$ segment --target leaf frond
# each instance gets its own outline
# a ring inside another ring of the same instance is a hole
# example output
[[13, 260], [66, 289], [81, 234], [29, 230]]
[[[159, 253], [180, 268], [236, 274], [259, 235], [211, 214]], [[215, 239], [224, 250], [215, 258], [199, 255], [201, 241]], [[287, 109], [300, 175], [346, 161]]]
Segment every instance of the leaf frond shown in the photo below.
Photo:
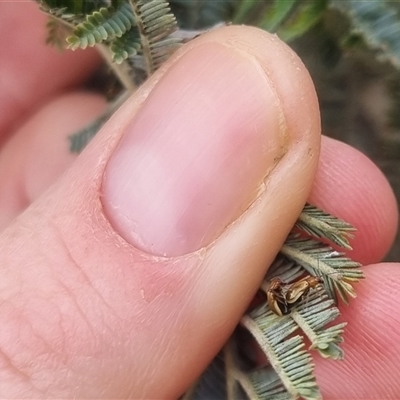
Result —
[[344, 353], [338, 345], [343, 341], [342, 336], [346, 322], [329, 328], [324, 327], [334, 320], [340, 315], [340, 311], [334, 305], [334, 301], [327, 296], [321, 287], [307, 298], [292, 311], [291, 316], [306, 336], [307, 336], [311, 343], [310, 349], [317, 349], [323, 358], [343, 359]]
[[293, 261], [289, 260], [286, 258], [277, 256], [273, 263], [269, 269], [264, 281], [268, 281], [275, 277], [278, 277], [287, 283], [294, 281], [299, 278], [304, 274], [304, 270], [301, 265], [297, 264]]
[[[268, 359], [271, 365], [281, 380], [283, 385], [291, 398], [295, 398], [302, 397], [306, 399], [315, 399], [320, 398], [318, 387], [313, 372], [313, 368], [312, 358], [305, 348], [303, 338], [299, 335], [291, 336], [298, 328], [296, 322], [289, 317], [280, 318], [275, 315], [264, 305], [256, 312], [248, 316], [244, 316], [241, 321], [241, 325], [247, 329], [253, 336]], [[254, 387], [262, 388], [262, 384]], [[262, 393], [258, 393], [261, 399]]]
[[127, 59], [136, 55], [141, 48], [140, 39], [137, 31], [132, 29], [120, 37], [113, 39], [110, 45], [110, 49], [112, 54], [112, 59], [115, 63], [120, 64]]
[[71, 33], [66, 27], [53, 17], [49, 17], [48, 21], [46, 25], [47, 32], [46, 43], [56, 47], [60, 50], [63, 50], [65, 47], [65, 41], [66, 37]]
[[72, 32], [74, 25], [80, 22], [84, 19], [83, 15], [77, 15], [72, 13], [68, 11], [67, 7], [58, 7], [52, 8], [48, 6], [48, 4], [42, 1], [40, 4], [40, 10], [49, 16], [46, 26], [47, 32], [46, 43], [55, 46], [62, 51], [66, 46], [66, 39]]
[[116, 10], [111, 6], [107, 8], [104, 7], [87, 16], [85, 21], [75, 27], [73, 35], [67, 38], [67, 41], [70, 49], [75, 50], [79, 48], [83, 49], [94, 46], [94, 45], [120, 37], [132, 28], [135, 24], [135, 20], [130, 7], [128, 3], [124, 3]]
[[313, 236], [320, 238], [325, 238], [331, 241], [337, 245], [345, 249], [350, 250], [352, 249], [348, 239], [351, 239], [355, 236], [351, 233], [355, 232], [355, 228], [350, 224], [342, 220], [337, 218], [313, 205], [306, 204], [295, 225], [295, 227]]
[[329, 295], [337, 301], [336, 291], [344, 302], [348, 303], [348, 297], [356, 297], [355, 292], [352, 286], [349, 282], [357, 282], [365, 277], [360, 269], [361, 265], [333, 249], [328, 245], [309, 238], [303, 238], [295, 234], [290, 235], [280, 251], [281, 254], [300, 265], [312, 275], [321, 276], [323, 279]]
[[170, 55], [178, 47], [181, 42], [180, 38], [171, 38], [170, 35], [178, 29], [177, 23], [175, 17], [172, 13], [168, 3], [164, 0], [140, 0], [138, 1], [130, 0], [131, 6], [136, 19], [142, 47], [141, 52], [144, 59], [145, 68], [148, 75], [155, 71]]
[[400, 16], [393, 4], [389, 1], [379, 0], [331, 0], [330, 6], [342, 12], [348, 19], [352, 26], [350, 35], [362, 37], [367, 46], [377, 52], [377, 57], [383, 61], [387, 61], [400, 70]]
[[287, 392], [278, 375], [273, 369], [263, 368], [259, 368], [247, 374], [238, 372], [235, 375], [236, 380], [246, 394], [249, 399], [262, 400], [260, 399], [281, 400], [291, 400], [292, 396]]

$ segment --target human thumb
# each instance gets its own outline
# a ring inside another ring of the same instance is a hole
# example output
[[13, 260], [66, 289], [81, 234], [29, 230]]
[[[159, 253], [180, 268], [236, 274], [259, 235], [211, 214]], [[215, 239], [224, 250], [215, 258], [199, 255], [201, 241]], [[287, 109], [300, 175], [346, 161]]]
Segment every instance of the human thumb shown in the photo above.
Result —
[[1, 236], [0, 323], [0, 397], [5, 398], [174, 398], [180, 395], [203, 370], [230, 335], [299, 214], [309, 194], [318, 159], [320, 126], [316, 96], [308, 73], [294, 53], [275, 36], [248, 27], [227, 27], [206, 34], [185, 46], [120, 109], [61, 179], [19, 217]]

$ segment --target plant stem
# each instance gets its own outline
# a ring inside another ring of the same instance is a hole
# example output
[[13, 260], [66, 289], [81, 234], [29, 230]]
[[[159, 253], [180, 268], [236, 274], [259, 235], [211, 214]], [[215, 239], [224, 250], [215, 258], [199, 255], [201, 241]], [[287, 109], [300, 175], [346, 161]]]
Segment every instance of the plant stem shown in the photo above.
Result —
[[130, 74], [130, 69], [127, 63], [125, 62], [121, 64], [117, 64], [112, 61], [111, 53], [109, 47], [103, 44], [99, 44], [95, 46], [99, 51], [99, 52], [106, 61], [109, 66], [113, 71], [118, 78], [125, 89], [131, 94], [136, 91], [137, 87], [134, 82]]

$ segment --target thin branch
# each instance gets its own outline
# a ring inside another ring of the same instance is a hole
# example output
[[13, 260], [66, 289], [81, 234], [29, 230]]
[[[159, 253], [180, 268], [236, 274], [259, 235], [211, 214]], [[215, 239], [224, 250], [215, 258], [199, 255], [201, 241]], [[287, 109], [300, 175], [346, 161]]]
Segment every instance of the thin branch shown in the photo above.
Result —
[[124, 62], [120, 64], [113, 62], [113, 54], [111, 51], [109, 46], [104, 44], [97, 44], [96, 47], [102, 56], [113, 71], [123, 86], [130, 94], [134, 93], [137, 89], [137, 87], [132, 76], [132, 70], [128, 63]]

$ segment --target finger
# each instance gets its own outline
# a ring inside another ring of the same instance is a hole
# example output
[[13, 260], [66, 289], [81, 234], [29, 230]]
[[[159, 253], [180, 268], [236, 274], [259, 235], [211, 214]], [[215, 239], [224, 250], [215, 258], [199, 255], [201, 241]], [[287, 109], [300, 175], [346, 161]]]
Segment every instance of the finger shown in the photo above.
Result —
[[0, 230], [4, 228], [35, 199], [41, 195], [72, 163], [77, 156], [69, 151], [69, 141], [68, 136], [85, 127], [96, 118], [105, 110], [106, 102], [100, 95], [80, 92], [63, 95], [52, 100], [41, 109], [23, 126], [17, 132], [7, 143], [2, 150], [0, 156]]
[[95, 51], [91, 49], [77, 52], [67, 51], [61, 53], [54, 48], [45, 44], [46, 34], [46, 16], [39, 11], [37, 3], [9, 1], [11, 2], [0, 2], [0, 49], [3, 55], [0, 59], [0, 143], [6, 134], [22, 124], [27, 116], [50, 97], [68, 87], [82, 83], [99, 63], [99, 57]]
[[307, 199], [317, 164], [319, 143], [319, 120], [316, 96], [310, 79], [298, 57], [274, 36], [253, 28], [227, 27], [204, 35], [185, 46], [119, 110], [59, 181], [3, 232], [0, 250], [1, 279], [0, 348], [6, 359], [0, 368], [2, 396], [66, 398], [177, 398], [209, 362], [233, 330]]
[[347, 253], [354, 259], [364, 264], [380, 262], [392, 245], [397, 231], [398, 223], [398, 211], [396, 198], [387, 180], [374, 163], [359, 151], [343, 143], [327, 137], [323, 137], [321, 151], [320, 161], [309, 201], [314, 204], [352, 224], [357, 230], [351, 244], [354, 250]]
[[400, 310], [398, 306], [398, 283], [400, 279], [400, 264], [378, 264], [365, 267], [366, 279], [357, 288], [358, 298], [351, 303], [351, 308], [342, 307], [342, 319], [348, 322], [344, 337], [343, 349], [345, 353], [345, 360], [340, 362], [332, 362], [319, 358], [315, 358], [317, 379], [322, 389], [323, 399], [361, 399], [396, 399], [400, 397], [400, 384], [397, 372], [400, 368], [400, 361], [398, 356], [400, 349]]

